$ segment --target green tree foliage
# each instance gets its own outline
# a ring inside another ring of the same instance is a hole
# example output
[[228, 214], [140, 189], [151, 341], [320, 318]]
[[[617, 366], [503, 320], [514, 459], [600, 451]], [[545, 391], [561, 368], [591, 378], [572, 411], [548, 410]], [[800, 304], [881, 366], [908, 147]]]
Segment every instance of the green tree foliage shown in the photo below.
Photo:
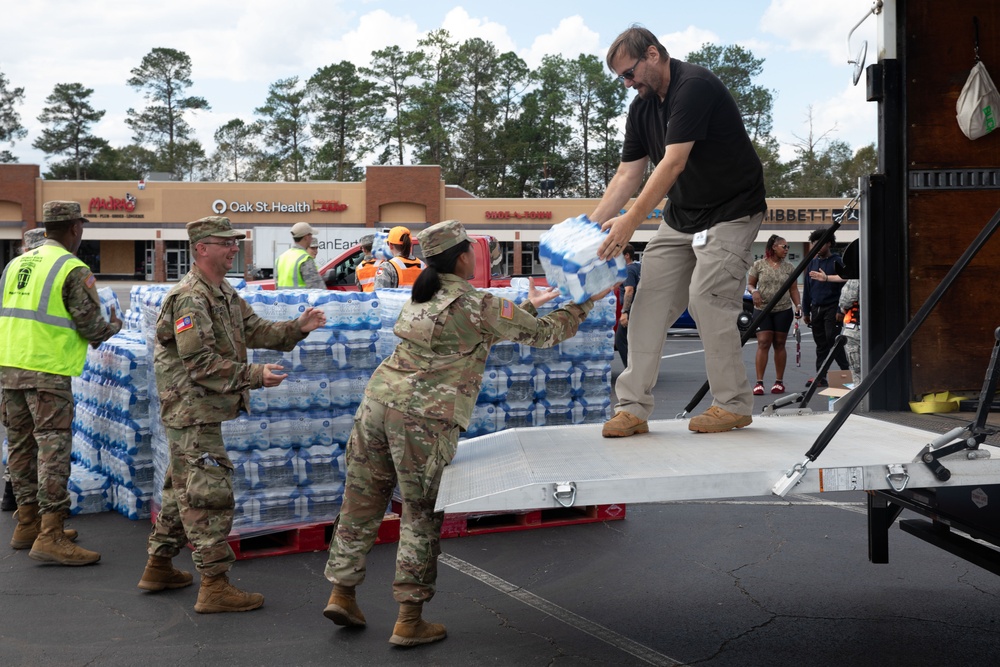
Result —
[[157, 166], [160, 170], [178, 173], [179, 160], [178, 144], [190, 138], [191, 128], [185, 119], [186, 112], [211, 109], [205, 98], [184, 95], [192, 85], [192, 66], [190, 57], [184, 52], [168, 48], [155, 48], [141, 60], [140, 66], [132, 70], [126, 85], [143, 92], [143, 97], [149, 104], [142, 110], [128, 109], [126, 123], [134, 133], [133, 138], [137, 145], [154, 147], [157, 155]]
[[99, 150], [107, 146], [107, 142], [91, 134], [91, 124], [98, 123], [105, 114], [105, 110], [95, 110], [88, 101], [94, 90], [77, 83], [61, 83], [55, 85], [53, 91], [46, 99], [46, 106], [38, 117], [39, 122], [47, 126], [31, 145], [49, 155], [68, 155], [67, 164], [73, 166], [76, 180], [80, 180], [83, 167], [94, 159]]
[[261, 150], [257, 142], [264, 128], [260, 122], [247, 123], [238, 117], [229, 121], [215, 131], [216, 152], [212, 158], [216, 163], [217, 175], [216, 180], [239, 181], [253, 180], [262, 157]]
[[[20, 116], [14, 107], [18, 104], [23, 104], [24, 96], [24, 87], [12, 87], [6, 76], [0, 70], [0, 143], [12, 143], [27, 136], [27, 131], [21, 123]], [[0, 151], [0, 163], [10, 163], [17, 162], [16, 157], [7, 149]]]
[[496, 136], [501, 108], [500, 93], [500, 57], [494, 45], [479, 38], [474, 38], [462, 43], [457, 50], [456, 63], [458, 70], [457, 86], [453, 98], [458, 114], [452, 148], [453, 157], [448, 181], [464, 187], [473, 192], [482, 192], [491, 179], [491, 166], [496, 160]]
[[[125, 181], [142, 179], [152, 170], [157, 159], [153, 151], [133, 144], [119, 149], [106, 145], [99, 149], [90, 162], [81, 168], [81, 179]], [[67, 160], [50, 166], [49, 170], [43, 175], [47, 179], [54, 179], [74, 180], [76, 172], [76, 166]]]
[[772, 128], [773, 95], [771, 91], [753, 83], [753, 79], [761, 74], [763, 70], [764, 59], [755, 58], [749, 50], [737, 45], [703, 44], [700, 50], [688, 54], [686, 61], [708, 68], [719, 77], [731, 92], [743, 116], [744, 122], [751, 139], [756, 141], [771, 134]]
[[375, 146], [375, 129], [383, 125], [385, 111], [374, 93], [376, 86], [374, 82], [361, 78], [355, 65], [347, 60], [319, 69], [307, 82], [310, 107], [313, 113], [312, 132], [314, 139], [320, 142], [313, 161], [312, 177], [320, 180], [359, 181], [364, 178], [363, 161]]
[[308, 107], [306, 99], [306, 87], [301, 84], [298, 75], [271, 83], [265, 104], [254, 111], [262, 117], [265, 150], [272, 172], [284, 181], [301, 181], [307, 178], [309, 160], [311, 156]]
[[360, 69], [362, 75], [376, 81], [376, 97], [386, 109], [385, 120], [374, 127], [376, 135], [376, 146], [381, 149], [376, 160], [378, 164], [404, 164], [407, 142], [405, 125], [406, 121], [405, 109], [408, 105], [411, 94], [411, 81], [417, 76], [423, 57], [421, 51], [406, 53], [394, 45], [372, 53], [372, 67]]
[[445, 173], [454, 173], [453, 137], [457, 127], [459, 115], [459, 107], [455, 100], [455, 93], [458, 87], [460, 72], [457, 61], [457, 45], [445, 29], [433, 31], [417, 43], [423, 55], [418, 64], [416, 71], [419, 81], [412, 89], [404, 118], [404, 124], [414, 151], [414, 159], [418, 164], [439, 164]]

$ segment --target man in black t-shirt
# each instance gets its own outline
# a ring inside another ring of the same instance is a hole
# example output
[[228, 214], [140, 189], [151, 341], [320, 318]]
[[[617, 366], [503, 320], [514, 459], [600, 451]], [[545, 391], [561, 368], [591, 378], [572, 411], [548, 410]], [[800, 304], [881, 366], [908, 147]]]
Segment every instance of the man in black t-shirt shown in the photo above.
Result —
[[[745, 130], [739, 109], [725, 85], [706, 68], [672, 59], [649, 29], [633, 26], [618, 36], [609, 49], [606, 62], [625, 84], [638, 92], [629, 109], [621, 164], [591, 218], [610, 232], [598, 251], [603, 260], [617, 255], [667, 194], [664, 219], [643, 254], [643, 277], [636, 294], [628, 329], [629, 366], [616, 382], [616, 414], [603, 428], [604, 437], [623, 437], [648, 431], [647, 420], [653, 410], [652, 390], [658, 376], [662, 347], [668, 328], [687, 307], [698, 326], [705, 351], [707, 373], [714, 401], [706, 412], [691, 419], [688, 429], [698, 432], [719, 432], [750, 425], [754, 399], [742, 357], [740, 337], [737, 325], [751, 249], [766, 210], [762, 165]], [[649, 161], [656, 165], [638, 198], [627, 212], [620, 212], [641, 183]]]

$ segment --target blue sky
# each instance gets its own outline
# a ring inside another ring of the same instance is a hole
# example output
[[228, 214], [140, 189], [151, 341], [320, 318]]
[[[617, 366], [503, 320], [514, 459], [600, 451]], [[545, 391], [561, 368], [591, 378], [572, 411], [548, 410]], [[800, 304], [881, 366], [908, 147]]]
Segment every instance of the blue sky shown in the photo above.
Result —
[[[759, 83], [775, 93], [774, 128], [786, 159], [793, 155], [794, 145], [809, 136], [808, 116], [811, 107], [813, 136], [846, 141], [856, 149], [876, 140], [876, 105], [865, 101], [864, 79], [854, 87], [848, 57], [848, 32], [871, 7], [871, 0], [744, 0], [662, 1], [657, 3], [477, 1], [325, 0], [174, 0], [168, 3], [146, 3], [117, 0], [34, 0], [5, 6], [5, 24], [22, 28], [7, 31], [0, 47], [0, 68], [13, 86], [25, 87], [25, 103], [16, 108], [30, 134], [11, 149], [22, 163], [45, 164], [45, 156], [30, 146], [42, 128], [36, 120], [55, 84], [78, 82], [93, 89], [92, 106], [107, 113], [93, 131], [118, 147], [131, 142], [131, 133], [123, 123], [128, 107], [142, 108], [143, 98], [125, 84], [130, 72], [153, 47], [180, 49], [192, 57], [194, 86], [188, 92], [206, 98], [213, 109], [188, 118], [202, 143], [211, 147], [213, 130], [235, 117], [253, 120], [252, 109], [264, 103], [270, 83], [295, 75], [306, 79], [319, 68], [345, 59], [366, 66], [371, 52], [392, 44], [411, 50], [426, 32], [445, 27], [458, 41], [477, 36], [491, 41], [502, 51], [513, 50], [534, 68], [547, 53], [574, 58], [582, 52], [603, 56], [614, 37], [631, 23], [641, 23], [658, 35], [672, 55], [681, 59], [704, 43], [739, 44], [765, 60]], [[876, 59], [876, 20], [871, 16], [850, 40], [854, 52], [868, 39], [868, 65]]]

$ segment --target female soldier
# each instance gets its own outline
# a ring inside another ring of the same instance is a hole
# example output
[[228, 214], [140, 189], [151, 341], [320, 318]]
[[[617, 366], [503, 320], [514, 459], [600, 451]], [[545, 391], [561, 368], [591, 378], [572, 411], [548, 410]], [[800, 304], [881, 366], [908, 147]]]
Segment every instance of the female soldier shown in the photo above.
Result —
[[355, 599], [355, 587], [365, 579], [366, 561], [393, 491], [398, 481], [403, 505], [393, 596], [401, 605], [390, 643], [409, 646], [442, 640], [446, 635], [445, 626], [421, 620], [422, 605], [434, 595], [443, 514], [434, 512], [442, 471], [455, 454], [460, 431], [468, 427], [491, 345], [501, 339], [547, 348], [573, 336], [593, 305], [593, 300], [580, 305], [570, 304], [538, 319], [535, 309], [558, 295], [555, 289], [543, 292], [530, 287], [527, 301], [520, 305], [472, 287], [466, 280], [476, 272], [476, 254], [463, 226], [455, 220], [435, 224], [418, 235], [428, 266], [414, 283], [411, 301], [405, 305], [393, 330], [401, 340], [393, 354], [378, 367], [369, 381], [346, 449], [347, 469], [343, 504], [331, 544], [325, 575], [335, 585], [323, 614], [339, 625], [363, 626], [367, 623]]
[[410, 230], [402, 225], [391, 228], [387, 238], [387, 242], [394, 258], [380, 264], [376, 272], [374, 287], [378, 289], [385, 288], [408, 287], [412, 286], [426, 264], [420, 260], [412, 257], [412, 248]]

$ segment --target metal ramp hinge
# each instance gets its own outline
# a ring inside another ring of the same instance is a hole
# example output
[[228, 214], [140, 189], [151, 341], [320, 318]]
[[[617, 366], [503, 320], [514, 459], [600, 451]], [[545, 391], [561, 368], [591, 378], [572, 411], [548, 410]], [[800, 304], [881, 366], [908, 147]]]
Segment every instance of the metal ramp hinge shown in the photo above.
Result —
[[552, 497], [563, 507], [568, 508], [573, 506], [575, 502], [577, 489], [575, 482], [566, 481], [568, 482], [559, 482], [555, 484], [555, 489]]
[[904, 464], [888, 464], [887, 469], [886, 480], [895, 492], [902, 492], [906, 487], [909, 480], [909, 476]]

